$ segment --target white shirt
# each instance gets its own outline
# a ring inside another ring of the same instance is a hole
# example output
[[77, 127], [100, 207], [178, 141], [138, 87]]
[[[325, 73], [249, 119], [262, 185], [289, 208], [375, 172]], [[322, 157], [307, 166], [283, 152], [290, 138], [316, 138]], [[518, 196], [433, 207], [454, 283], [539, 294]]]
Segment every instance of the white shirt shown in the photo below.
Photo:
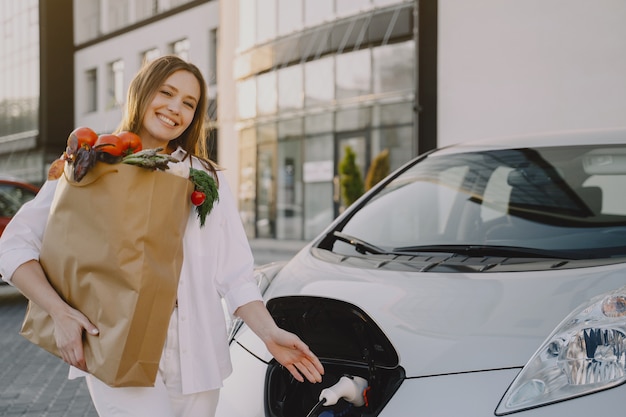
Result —
[[[187, 394], [219, 388], [224, 380], [232, 371], [228, 347], [225, 316], [221, 299], [225, 300], [229, 313], [233, 314], [238, 307], [252, 301], [262, 299], [261, 295], [253, 275], [254, 260], [232, 193], [223, 174], [218, 171], [219, 187], [219, 199], [206, 219], [205, 225], [201, 228], [195, 210], [190, 212], [183, 240], [184, 257], [178, 289], [178, 320], [183, 394]], [[5, 281], [10, 282], [14, 271], [25, 262], [39, 259], [39, 253], [50, 207], [58, 181], [46, 181], [36, 198], [25, 204], [8, 225], [0, 239], [0, 273]], [[181, 159], [185, 152], [179, 149], [173, 155]], [[194, 159], [193, 166], [198, 169], [202, 167], [199, 161]], [[189, 158], [183, 162], [189, 165]]]

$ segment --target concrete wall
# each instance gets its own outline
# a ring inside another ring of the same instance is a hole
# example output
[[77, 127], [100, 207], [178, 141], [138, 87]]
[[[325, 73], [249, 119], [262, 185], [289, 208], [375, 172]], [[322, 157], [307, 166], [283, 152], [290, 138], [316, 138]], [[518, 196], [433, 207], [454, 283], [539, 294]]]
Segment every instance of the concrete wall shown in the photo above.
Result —
[[469, 1], [439, 0], [438, 81], [438, 146], [484, 137], [503, 136], [543, 131], [622, 126], [626, 124], [626, 2], [622, 0], [475, 0]]

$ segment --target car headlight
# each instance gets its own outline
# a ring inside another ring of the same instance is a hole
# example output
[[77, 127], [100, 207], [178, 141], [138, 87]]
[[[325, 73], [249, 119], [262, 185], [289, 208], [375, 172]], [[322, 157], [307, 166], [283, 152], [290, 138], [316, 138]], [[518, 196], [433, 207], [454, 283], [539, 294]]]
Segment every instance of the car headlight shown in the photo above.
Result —
[[611, 388], [626, 382], [626, 286], [618, 290], [603, 294], [582, 305], [571, 313], [556, 329], [531, 358], [518, 375], [503, 397], [496, 410], [496, 415], [503, 415], [577, 397], [599, 391]]

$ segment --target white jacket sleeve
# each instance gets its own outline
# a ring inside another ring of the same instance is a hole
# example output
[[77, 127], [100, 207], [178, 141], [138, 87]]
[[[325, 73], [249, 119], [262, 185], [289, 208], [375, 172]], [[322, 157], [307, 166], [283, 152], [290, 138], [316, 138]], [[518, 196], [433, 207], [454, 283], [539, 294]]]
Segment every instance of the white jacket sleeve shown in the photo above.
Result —
[[3, 280], [9, 283], [15, 270], [24, 263], [31, 260], [38, 260], [43, 237], [56, 187], [57, 181], [47, 181], [34, 199], [24, 204], [8, 224], [0, 238], [0, 272]]

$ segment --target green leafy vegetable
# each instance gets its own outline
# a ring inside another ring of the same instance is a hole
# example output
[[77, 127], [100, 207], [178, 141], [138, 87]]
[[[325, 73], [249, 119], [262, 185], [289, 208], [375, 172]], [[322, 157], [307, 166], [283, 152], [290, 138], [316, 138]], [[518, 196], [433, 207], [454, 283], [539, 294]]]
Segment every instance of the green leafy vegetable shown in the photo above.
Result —
[[189, 178], [194, 185], [194, 189], [205, 194], [206, 198], [202, 204], [196, 206], [197, 215], [200, 220], [201, 228], [205, 223], [206, 217], [213, 208], [215, 202], [219, 201], [219, 194], [216, 180], [209, 174], [205, 171], [193, 168], [190, 168]]

